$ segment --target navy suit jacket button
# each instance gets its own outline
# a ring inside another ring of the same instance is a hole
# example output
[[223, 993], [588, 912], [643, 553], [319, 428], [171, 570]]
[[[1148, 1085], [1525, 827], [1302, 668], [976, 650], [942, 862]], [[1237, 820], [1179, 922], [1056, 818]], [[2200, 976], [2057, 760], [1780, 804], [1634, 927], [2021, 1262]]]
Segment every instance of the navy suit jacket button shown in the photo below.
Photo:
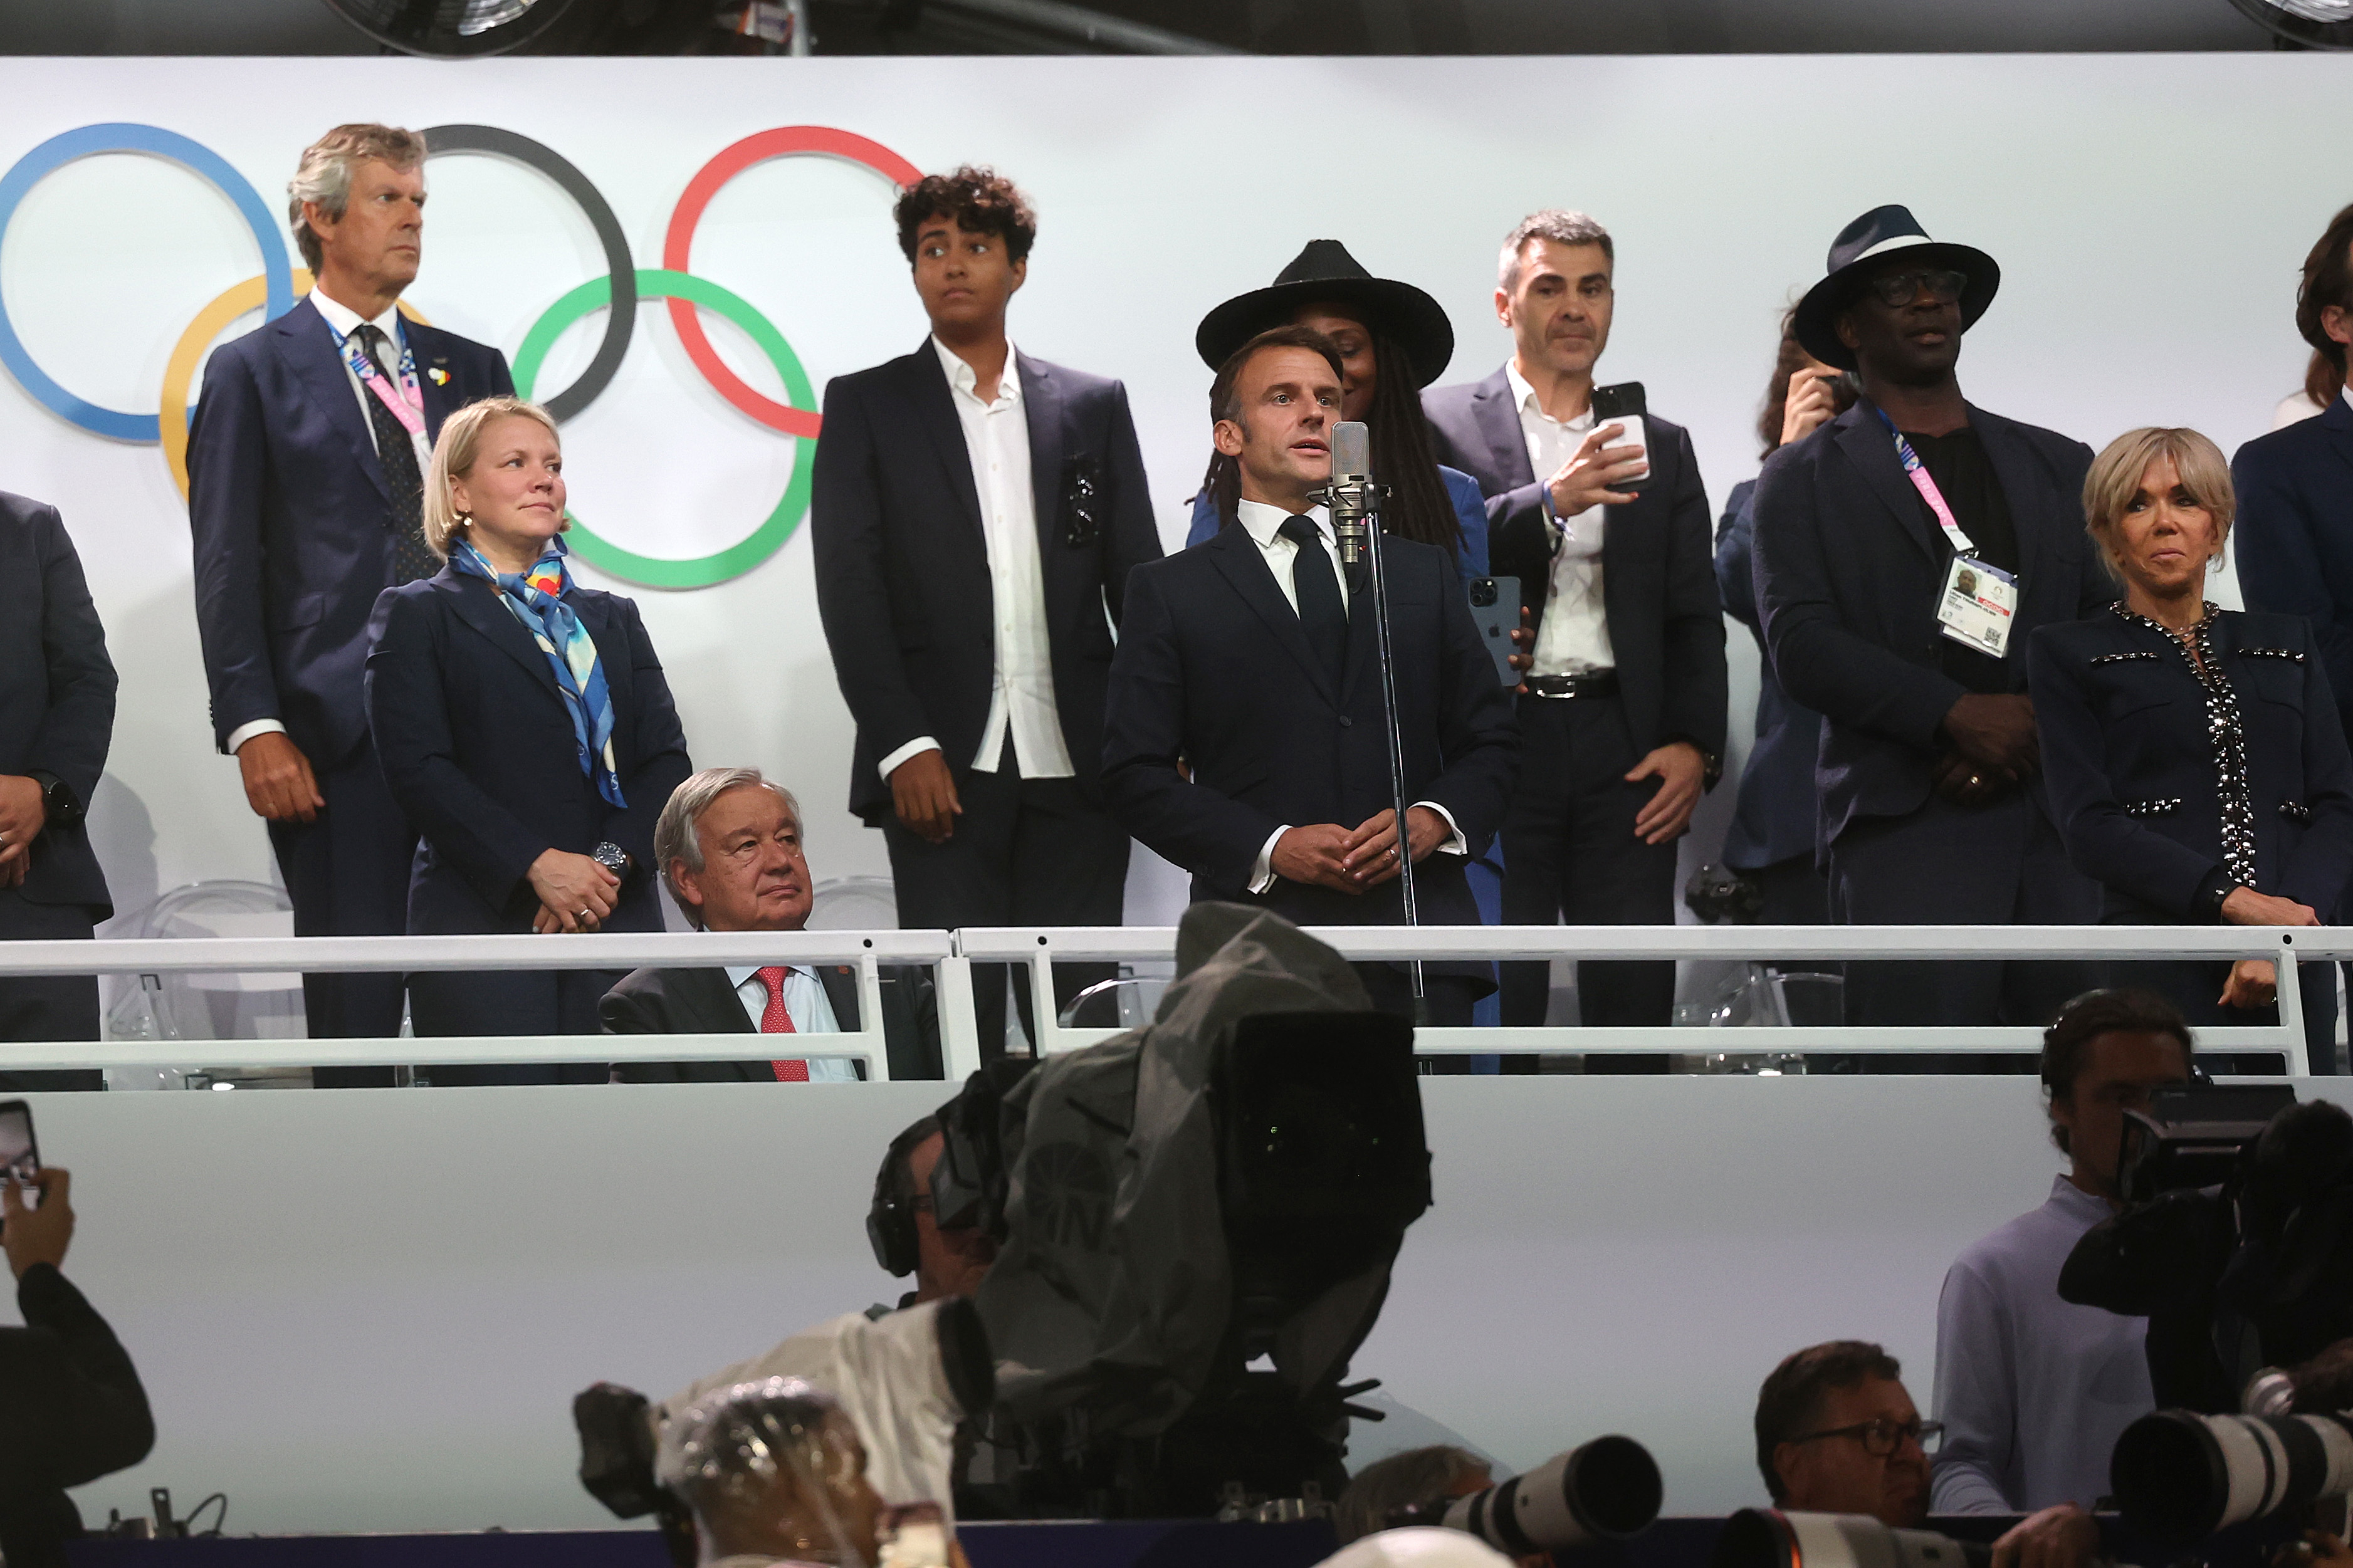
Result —
[[1339, 725], [1344, 728], [1352, 727], [1353, 721], [1350, 716], [1343, 714], [1338, 717]]

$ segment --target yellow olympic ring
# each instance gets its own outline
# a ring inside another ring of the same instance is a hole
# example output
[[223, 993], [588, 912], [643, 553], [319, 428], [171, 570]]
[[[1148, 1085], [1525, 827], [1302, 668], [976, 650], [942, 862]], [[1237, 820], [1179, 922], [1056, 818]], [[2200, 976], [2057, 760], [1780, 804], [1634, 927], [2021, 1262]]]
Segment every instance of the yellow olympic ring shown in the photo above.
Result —
[[[181, 335], [169, 356], [163, 377], [158, 424], [159, 439], [176, 487], [185, 502], [189, 497], [190, 482], [186, 467], [188, 393], [199, 359], [211, 342], [239, 318], [266, 306], [266, 279], [258, 275], [222, 292], [197, 313]], [[311, 271], [298, 267], [290, 271], [296, 297], [307, 295], [315, 281]], [[430, 326], [429, 321], [403, 300], [398, 308], [406, 318]]]

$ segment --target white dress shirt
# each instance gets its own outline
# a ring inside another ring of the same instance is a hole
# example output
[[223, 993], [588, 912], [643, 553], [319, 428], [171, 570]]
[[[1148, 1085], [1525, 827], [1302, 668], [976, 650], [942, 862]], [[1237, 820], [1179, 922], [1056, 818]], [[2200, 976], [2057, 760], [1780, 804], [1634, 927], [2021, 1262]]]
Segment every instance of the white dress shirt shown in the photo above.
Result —
[[[1567, 518], [1555, 518], [1556, 544], [1546, 608], [1533, 652], [1532, 675], [1558, 675], [1615, 668], [1606, 616], [1601, 559], [1608, 508], [1599, 503]], [[1515, 363], [1507, 363], [1505, 372], [1536, 480], [1546, 484], [1571, 458], [1595, 426], [1591, 408], [1565, 422], [1546, 415], [1534, 387], [1520, 374]], [[1640, 442], [1641, 433], [1630, 430], [1627, 443]]]
[[[1238, 517], [1295, 614], [1299, 607], [1293, 571], [1301, 546], [1278, 531], [1293, 514], [1271, 504], [1245, 500], [1239, 501]], [[1351, 605], [1346, 573], [1339, 563], [1332, 526], [1325, 508], [1317, 505], [1303, 514], [1313, 521], [1339, 587], [1344, 611]], [[1263, 893], [1276, 880], [1271, 861], [1277, 841], [1295, 825], [1283, 825], [1268, 837], [1256, 860], [1248, 891]], [[1435, 801], [1414, 802], [1438, 814], [1453, 832], [1436, 852], [1467, 855], [1467, 842], [1449, 811]]]
[[[822, 982], [808, 968], [788, 965], [780, 988], [796, 1035], [842, 1033]], [[759, 966], [729, 965], [725, 971], [756, 1032], [761, 1027], [768, 1004], [768, 990], [758, 975]], [[809, 1058], [807, 1063], [810, 1081], [858, 1081], [854, 1063], [847, 1058]], [[780, 1052], [783, 1059], [794, 1059]]]
[[[357, 312], [333, 300], [322, 289], [312, 288], [309, 299], [338, 336], [347, 338], [364, 321]], [[283, 722], [275, 716], [251, 721], [229, 732], [223, 749], [233, 756], [247, 741], [262, 733], [285, 732]], [[396, 303], [369, 323], [385, 332], [395, 373], [406, 340]], [[342, 364], [347, 381], [359, 402], [364, 426], [368, 430], [372, 446], [375, 444], [375, 425], [369, 404], [374, 396], [345, 360]], [[421, 426], [410, 437], [421, 476], [430, 471], [431, 444]]]
[[[996, 772], [1009, 729], [1018, 769], [1024, 779], [1074, 776], [1056, 704], [1027, 421], [1015, 353], [1009, 345], [994, 402], [980, 401], [975, 369], [934, 337], [931, 340], [951, 389], [973, 472], [987, 547], [994, 611], [994, 680], [991, 705], [973, 769]], [[899, 765], [923, 751], [940, 748], [934, 736], [918, 736], [882, 759], [879, 767], [885, 781]]]

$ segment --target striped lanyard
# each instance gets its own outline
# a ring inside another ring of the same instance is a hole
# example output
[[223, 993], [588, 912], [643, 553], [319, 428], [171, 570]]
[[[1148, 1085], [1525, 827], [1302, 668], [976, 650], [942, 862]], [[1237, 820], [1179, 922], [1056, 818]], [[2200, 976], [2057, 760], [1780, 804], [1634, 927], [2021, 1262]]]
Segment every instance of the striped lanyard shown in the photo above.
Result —
[[1933, 478], [1909, 442], [1883, 411], [1874, 406], [1873, 411], [1893, 437], [1896, 452], [1909, 479], [1931, 510], [1957, 556], [1974, 553], [1974, 542], [1958, 523]]

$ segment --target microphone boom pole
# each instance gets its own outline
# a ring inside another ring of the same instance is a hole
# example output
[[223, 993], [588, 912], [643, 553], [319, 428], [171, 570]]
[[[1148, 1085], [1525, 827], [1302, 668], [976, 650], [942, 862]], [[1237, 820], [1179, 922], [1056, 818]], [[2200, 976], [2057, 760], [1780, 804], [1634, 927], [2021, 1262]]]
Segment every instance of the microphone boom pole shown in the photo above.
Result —
[[[1410, 929], [1419, 927], [1416, 879], [1409, 826], [1398, 706], [1379, 513], [1385, 489], [1371, 479], [1368, 430], [1362, 422], [1347, 421], [1334, 426], [1332, 444], [1332, 478], [1325, 493], [1342, 565], [1368, 563], [1396, 839], [1405, 923]], [[1417, 956], [1409, 962], [1415, 1025], [1429, 1024], [1422, 959]]]

